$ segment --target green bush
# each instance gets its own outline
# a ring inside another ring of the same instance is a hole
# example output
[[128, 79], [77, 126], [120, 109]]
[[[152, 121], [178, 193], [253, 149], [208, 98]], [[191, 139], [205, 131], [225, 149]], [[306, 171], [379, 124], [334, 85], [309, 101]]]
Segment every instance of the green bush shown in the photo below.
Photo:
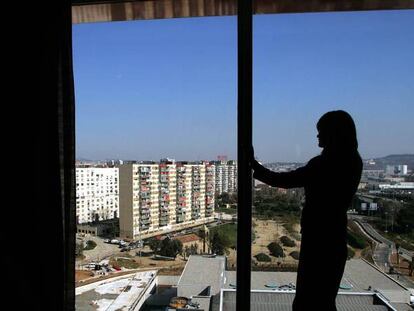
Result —
[[254, 256], [257, 260], [257, 261], [262, 262], [270, 262], [271, 260], [271, 259], [267, 254], [263, 253], [260, 253]]
[[295, 241], [294, 241], [288, 237], [286, 236], [282, 236], [280, 239], [281, 242], [284, 246], [289, 247], [295, 247], [296, 245]]
[[359, 235], [349, 230], [347, 232], [347, 243], [352, 247], [358, 249], [363, 249], [368, 246], [368, 245], [365, 239]]
[[299, 260], [300, 253], [298, 252], [300, 251], [292, 251], [289, 255], [296, 260]]
[[352, 248], [348, 247], [348, 253], [347, 258], [350, 259], [354, 257], [355, 253], [355, 252]]
[[272, 242], [267, 246], [271, 254], [272, 255], [276, 257], [285, 257], [285, 255], [283, 249], [278, 243], [274, 242]]
[[176, 256], [182, 252], [183, 246], [181, 241], [179, 240], [173, 240], [167, 237], [161, 241], [159, 253], [159, 255], [168, 257], [172, 257], [176, 258]]
[[85, 250], [90, 250], [94, 249], [97, 245], [94, 241], [90, 240], [89, 239], [86, 243], [86, 245], [84, 249]]
[[301, 241], [301, 234], [296, 232], [292, 233], [291, 232], [291, 236], [297, 241]]

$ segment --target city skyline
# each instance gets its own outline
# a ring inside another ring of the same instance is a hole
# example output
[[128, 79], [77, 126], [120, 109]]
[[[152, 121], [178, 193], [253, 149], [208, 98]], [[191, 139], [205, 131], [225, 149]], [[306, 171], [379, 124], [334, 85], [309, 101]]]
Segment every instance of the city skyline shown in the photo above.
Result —
[[[216, 159], [217, 154], [226, 154], [231, 158], [236, 159], [237, 55], [236, 17], [215, 17], [203, 19], [179, 19], [164, 21], [146, 21], [74, 25], [73, 35], [76, 114], [77, 156], [90, 159], [112, 159], [157, 160], [166, 156], [178, 159], [205, 160]], [[362, 158], [375, 158], [391, 154], [414, 153], [414, 126], [410, 119], [414, 112], [411, 102], [414, 98], [414, 61], [410, 56], [414, 48], [414, 11], [386, 12], [266, 15], [254, 16], [254, 68], [253, 129], [254, 145], [257, 157], [264, 162], [305, 162], [322, 151], [317, 146], [315, 123], [324, 112], [335, 109], [343, 109], [351, 112], [357, 126]]]

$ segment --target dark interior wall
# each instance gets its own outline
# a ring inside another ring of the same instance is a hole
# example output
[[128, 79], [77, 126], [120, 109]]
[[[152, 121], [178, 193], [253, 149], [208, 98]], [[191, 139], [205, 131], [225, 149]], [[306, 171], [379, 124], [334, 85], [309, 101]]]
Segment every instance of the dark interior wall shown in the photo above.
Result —
[[2, 177], [7, 181], [3, 193], [7, 195], [1, 205], [3, 210], [1, 224], [1, 268], [6, 293], [2, 295], [2, 310], [74, 310], [74, 223], [75, 219], [74, 200], [74, 98], [73, 93], [71, 33], [71, 1], [52, 1], [23, 4], [17, 1], [7, 15], [13, 19], [1, 28], [6, 35], [2, 37], [2, 50], [7, 54], [2, 59], [3, 86], [2, 91], [3, 140], [2, 149], [8, 162], [3, 162]]
[[[74, 189], [74, 105], [71, 48], [71, 2], [66, 0], [36, 2], [12, 2], [10, 10], [3, 9], [3, 17], [6, 22], [2, 29], [2, 100], [1, 111], [3, 130], [2, 140], [3, 162], [2, 170], [3, 199], [1, 203], [0, 266], [3, 284], [2, 310], [74, 310], [74, 234], [75, 230]], [[401, 8], [414, 8], [414, 0], [400, 1], [393, 1]], [[350, 1], [350, 3], [373, 3], [376, 1]], [[381, 1], [389, 5], [391, 1]], [[315, 4], [321, 1], [310, 1]]]

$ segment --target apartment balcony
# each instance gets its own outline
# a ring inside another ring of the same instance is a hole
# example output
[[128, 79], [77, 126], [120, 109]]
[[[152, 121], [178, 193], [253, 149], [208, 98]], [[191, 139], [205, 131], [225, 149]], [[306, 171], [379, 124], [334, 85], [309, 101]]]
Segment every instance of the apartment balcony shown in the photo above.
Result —
[[169, 224], [169, 220], [160, 220], [159, 222], [159, 226], [163, 227], [161, 226], [167, 226]]
[[140, 210], [141, 214], [150, 214], [150, 212], [151, 212], [149, 207], [142, 207], [138, 210]]
[[163, 214], [159, 216], [159, 219], [162, 220], [168, 220], [169, 218], [169, 214], [167, 213], [168, 214]]

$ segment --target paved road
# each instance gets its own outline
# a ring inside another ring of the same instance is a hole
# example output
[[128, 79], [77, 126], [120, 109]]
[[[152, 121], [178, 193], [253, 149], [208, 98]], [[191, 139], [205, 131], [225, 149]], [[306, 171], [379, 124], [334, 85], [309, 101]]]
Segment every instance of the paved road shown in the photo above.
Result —
[[390, 263], [389, 262], [389, 258], [392, 252], [392, 242], [384, 238], [367, 223], [361, 218], [353, 215], [349, 218], [356, 222], [367, 236], [377, 244], [374, 250], [373, 257], [375, 263], [381, 270], [385, 272], [389, 272]]
[[120, 249], [118, 245], [109, 244], [103, 242], [103, 239], [98, 237], [88, 235], [83, 238], [85, 241], [90, 240], [94, 241], [97, 245], [94, 249], [85, 251], [86, 250], [83, 251], [84, 259], [80, 261], [77, 261], [76, 264], [86, 263], [93, 262], [98, 262], [120, 252]]
[[[362, 216], [353, 215], [349, 218], [354, 220], [359, 224], [360, 224], [367, 233], [378, 242], [381, 243], [385, 244], [389, 247], [391, 251], [396, 251], [395, 244], [395, 243], [387, 239], [378, 233], [370, 224], [366, 222], [364, 217]], [[402, 257], [410, 261], [411, 261], [414, 256], [414, 252], [408, 250], [401, 247], [400, 246], [399, 251]]]
[[[390, 257], [393, 251], [396, 251], [395, 247], [395, 243], [389, 240], [382, 236], [369, 224], [360, 216], [356, 218], [353, 214], [350, 218], [356, 222], [370, 238], [376, 242], [376, 246], [374, 251], [373, 258], [376, 265], [384, 272], [388, 274], [390, 269]], [[413, 288], [414, 286], [413, 282], [407, 278], [403, 276], [399, 276], [398, 274], [391, 274], [390, 276], [408, 288]], [[411, 256], [412, 252], [410, 252], [404, 249], [400, 248], [400, 252], [407, 252]]]

